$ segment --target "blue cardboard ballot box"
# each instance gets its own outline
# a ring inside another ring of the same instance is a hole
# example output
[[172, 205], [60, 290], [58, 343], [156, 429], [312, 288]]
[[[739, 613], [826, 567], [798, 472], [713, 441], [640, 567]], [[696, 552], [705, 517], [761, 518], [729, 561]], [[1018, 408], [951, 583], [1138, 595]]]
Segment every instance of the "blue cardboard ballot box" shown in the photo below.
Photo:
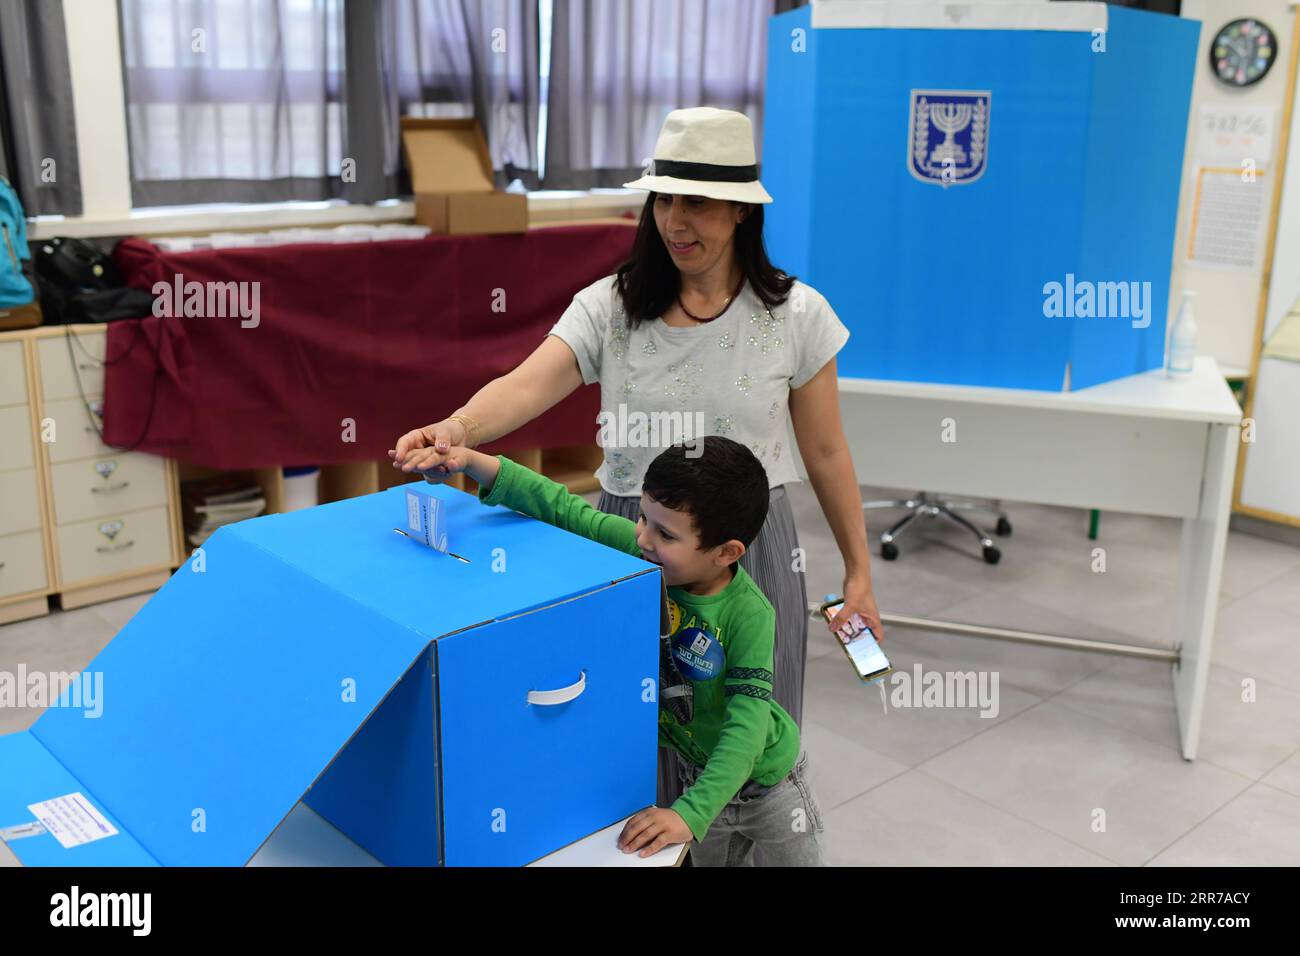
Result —
[[1199, 22], [1099, 3], [1057, 2], [942, 3], [815, 0], [770, 20], [761, 177], [775, 201], [766, 211], [765, 237], [773, 261], [823, 293], [853, 334], [837, 359], [841, 376], [1054, 390], [1084, 387], [1162, 365], [1170, 273]]
[[[386, 864], [509, 865], [528, 863], [655, 802], [658, 642], [662, 584], [658, 567], [456, 490], [422, 483], [412, 486], [443, 500], [453, 557], [396, 534], [406, 515], [404, 487], [301, 511], [249, 520], [221, 529], [148, 602], [85, 670], [102, 673], [101, 717], [88, 719], [83, 710], [52, 706], [25, 732], [0, 737], [0, 833], [10, 832], [9, 847], [25, 865], [243, 865], [301, 799]], [[44, 832], [22, 835], [35, 821], [46, 821]]]

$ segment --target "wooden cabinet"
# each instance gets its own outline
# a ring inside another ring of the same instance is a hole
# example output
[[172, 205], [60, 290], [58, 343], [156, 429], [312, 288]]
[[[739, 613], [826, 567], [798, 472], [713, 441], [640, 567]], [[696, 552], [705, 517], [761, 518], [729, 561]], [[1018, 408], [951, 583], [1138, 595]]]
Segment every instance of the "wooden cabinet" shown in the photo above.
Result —
[[47, 539], [43, 484], [34, 440], [36, 423], [30, 386], [32, 379], [31, 364], [26, 337], [20, 333], [0, 335], [0, 624], [48, 613], [47, 595], [52, 591], [53, 571]]
[[172, 541], [168, 510], [165, 505], [141, 510], [118, 512], [109, 517], [58, 524], [57, 529], [57, 548], [59, 556], [59, 577], [61, 581], [78, 582], [103, 579], [121, 575], [136, 575], [141, 568], [171, 567], [172, 559]]
[[112, 358], [106, 355], [107, 331], [103, 326], [44, 327], [27, 333], [37, 379], [28, 390], [35, 407], [40, 440], [35, 444], [44, 479], [48, 530], [46, 540], [53, 559], [54, 585], [64, 609], [161, 587], [178, 561], [176, 472], [174, 463], [149, 453], [113, 449], [102, 441], [105, 368]]

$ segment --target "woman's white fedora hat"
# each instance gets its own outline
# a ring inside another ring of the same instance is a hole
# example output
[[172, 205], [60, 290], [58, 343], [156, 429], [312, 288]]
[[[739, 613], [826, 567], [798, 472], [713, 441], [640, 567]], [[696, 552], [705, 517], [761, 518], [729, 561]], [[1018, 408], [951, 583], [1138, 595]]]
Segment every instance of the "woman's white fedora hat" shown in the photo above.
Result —
[[662, 193], [692, 195], [750, 203], [771, 203], [773, 199], [759, 182], [751, 121], [744, 113], [710, 107], [696, 107], [671, 111], [663, 123], [654, 151], [654, 157], [641, 178], [623, 185], [628, 188], [644, 189]]

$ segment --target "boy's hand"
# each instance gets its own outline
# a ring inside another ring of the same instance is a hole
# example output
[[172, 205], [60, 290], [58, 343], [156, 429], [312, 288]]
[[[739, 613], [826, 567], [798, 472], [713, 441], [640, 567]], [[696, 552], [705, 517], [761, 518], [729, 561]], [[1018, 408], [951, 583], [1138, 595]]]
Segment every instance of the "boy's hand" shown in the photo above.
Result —
[[432, 448], [418, 450], [412, 453], [410, 460], [403, 470], [414, 464], [414, 470], [418, 470], [427, 482], [436, 484], [444, 482], [451, 475], [463, 472], [478, 484], [481, 490], [491, 492], [499, 473], [500, 465], [498, 458], [461, 446], [451, 446], [444, 453]]
[[[467, 436], [464, 425], [457, 421], [444, 421], [405, 433], [398, 441], [396, 448], [388, 451], [393, 467], [407, 473], [421, 470], [412, 463], [416, 458], [423, 460], [423, 451], [430, 450], [445, 454], [453, 444], [463, 444]], [[425, 480], [431, 483], [442, 483], [452, 474], [444, 470], [424, 470]]]
[[399, 468], [403, 466], [411, 452], [421, 449], [431, 447], [438, 451], [445, 452], [453, 444], [463, 444], [468, 436], [464, 425], [459, 421], [444, 420], [411, 431], [400, 437], [394, 449], [390, 449], [388, 453], [393, 460], [393, 466]]
[[680, 815], [671, 809], [652, 807], [637, 813], [628, 820], [618, 839], [618, 848], [627, 853], [641, 849], [639, 856], [644, 858], [652, 855], [667, 845], [687, 843], [694, 839], [693, 833]]
[[470, 462], [472, 450], [459, 446], [450, 446], [445, 452], [430, 448], [416, 450], [409, 453], [407, 462], [402, 467], [402, 471], [419, 471], [426, 480], [435, 483], [440, 483], [450, 476], [467, 470]]

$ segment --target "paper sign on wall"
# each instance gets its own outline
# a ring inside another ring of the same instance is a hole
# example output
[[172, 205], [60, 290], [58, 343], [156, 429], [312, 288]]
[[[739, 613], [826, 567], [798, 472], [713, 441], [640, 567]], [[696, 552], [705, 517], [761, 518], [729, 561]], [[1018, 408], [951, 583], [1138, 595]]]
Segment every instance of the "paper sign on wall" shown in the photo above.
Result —
[[1194, 154], [1197, 166], [1230, 166], [1240, 169], [1249, 161], [1258, 170], [1271, 162], [1275, 109], [1270, 106], [1243, 107], [1232, 104], [1202, 104], [1199, 111]]
[[1270, 180], [1261, 172], [1248, 177], [1235, 167], [1200, 167], [1196, 172], [1187, 261], [1197, 266], [1251, 272], [1259, 267], [1262, 242], [1267, 218]]

